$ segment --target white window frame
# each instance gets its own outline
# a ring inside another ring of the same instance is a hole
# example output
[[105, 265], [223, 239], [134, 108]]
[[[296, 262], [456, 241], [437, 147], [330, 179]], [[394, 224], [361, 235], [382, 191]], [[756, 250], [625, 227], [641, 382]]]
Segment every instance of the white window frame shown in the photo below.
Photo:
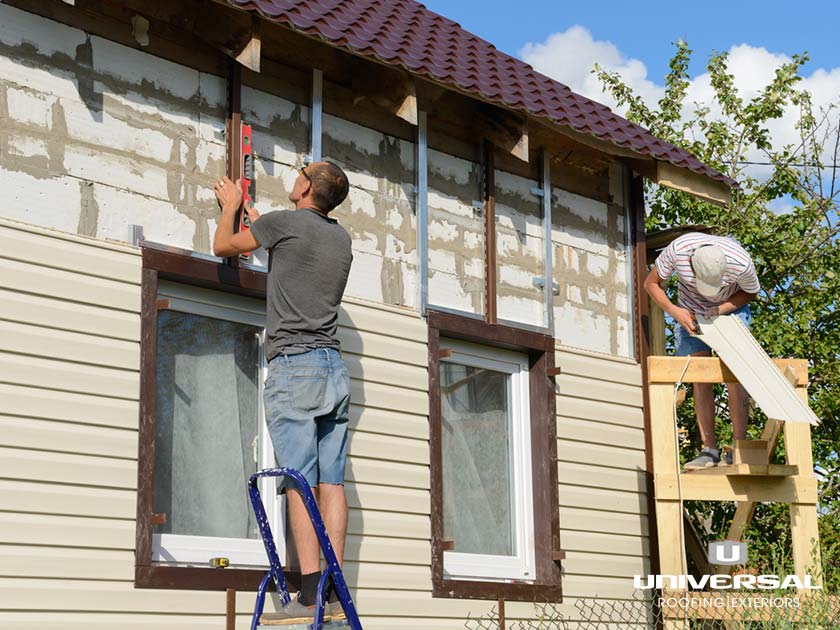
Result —
[[[274, 453], [265, 420], [263, 392], [267, 371], [264, 352], [265, 338], [265, 308], [259, 309], [245, 298], [209, 289], [200, 289], [166, 281], [159, 281], [158, 297], [167, 300], [169, 310], [237, 323], [255, 326], [261, 329], [260, 338], [260, 385], [258, 390], [259, 408], [260, 442], [257, 455], [259, 469], [273, 468], [275, 464]], [[240, 568], [264, 568], [268, 566], [264, 545], [261, 538], [251, 539], [152, 533], [152, 562], [161, 566], [207, 566], [211, 558], [222, 557], [228, 558], [231, 565]], [[274, 478], [262, 478], [258, 483], [266, 513], [270, 519], [276, 547], [282, 563], [286, 564], [285, 525], [285, 495], [276, 495]]]
[[509, 392], [510, 409], [509, 420], [511, 475], [511, 494], [513, 501], [514, 556], [507, 556], [456, 552], [447, 550], [443, 554], [443, 571], [445, 579], [460, 580], [504, 581], [517, 580], [532, 581], [536, 579], [531, 438], [529, 362], [526, 354], [465, 342], [441, 339], [441, 347], [453, 350], [451, 355], [440, 359], [441, 363], [448, 362], [493, 370], [510, 375]]

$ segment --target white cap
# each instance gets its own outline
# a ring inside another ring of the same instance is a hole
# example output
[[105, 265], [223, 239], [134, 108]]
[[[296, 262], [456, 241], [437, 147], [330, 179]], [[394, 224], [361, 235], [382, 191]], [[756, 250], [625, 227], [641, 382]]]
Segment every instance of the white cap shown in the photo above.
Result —
[[695, 275], [697, 291], [703, 296], [711, 299], [716, 297], [724, 285], [723, 279], [727, 264], [725, 252], [720, 247], [713, 245], [708, 245], [697, 248], [692, 255], [692, 265]]

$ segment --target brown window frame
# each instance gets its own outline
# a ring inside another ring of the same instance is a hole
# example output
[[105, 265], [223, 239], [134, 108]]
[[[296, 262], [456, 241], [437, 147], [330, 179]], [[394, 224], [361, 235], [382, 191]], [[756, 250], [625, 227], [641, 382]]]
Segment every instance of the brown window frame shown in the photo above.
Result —
[[[504, 599], [512, 601], [562, 601], [561, 562], [564, 556], [560, 546], [559, 504], [554, 375], [555, 342], [552, 336], [505, 325], [492, 324], [473, 318], [430, 309], [427, 311], [428, 341], [430, 453], [431, 477], [431, 552], [433, 597], [447, 598]], [[534, 582], [501, 582], [445, 579], [443, 573], [443, 557], [445, 546], [443, 531], [443, 494], [441, 437], [440, 366], [440, 337], [457, 339], [527, 353], [529, 358], [530, 419], [536, 574]]]
[[[142, 244], [141, 309], [140, 387], [135, 572], [135, 588], [150, 588], [212, 590], [256, 590], [266, 570], [226, 568], [161, 566], [152, 563], [153, 510], [157, 347], [157, 314], [161, 305], [158, 301], [158, 283], [160, 279], [262, 299], [266, 298], [266, 273], [243, 267], [233, 267], [220, 261], [198, 256], [182, 250]], [[286, 570], [286, 577], [292, 587], [297, 588], [299, 584], [299, 573]]]

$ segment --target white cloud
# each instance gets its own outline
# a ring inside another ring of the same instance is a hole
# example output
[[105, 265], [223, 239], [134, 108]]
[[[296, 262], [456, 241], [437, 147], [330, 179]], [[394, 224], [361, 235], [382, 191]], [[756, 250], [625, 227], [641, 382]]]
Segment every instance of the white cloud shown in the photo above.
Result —
[[[645, 62], [625, 56], [612, 42], [594, 39], [591, 31], [577, 24], [563, 32], [551, 34], [544, 42], [526, 44], [519, 52], [519, 56], [539, 71], [566, 84], [575, 91], [615, 109], [620, 114], [625, 113], [617, 107], [611, 96], [602, 90], [600, 80], [591, 72], [596, 62], [611, 72], [618, 72], [626, 83], [652, 107], [664, 94], [664, 84], [650, 80]], [[772, 80], [776, 69], [782, 64], [792, 60], [787, 54], [770, 52], [765, 48], [742, 44], [730, 47], [728, 66], [740, 95], [745, 99], [753, 97]], [[805, 76], [798, 86], [811, 92], [815, 111], [819, 113], [819, 108], [840, 101], [840, 67], [828, 70], [818, 69]], [[798, 114], [793, 107], [789, 107], [783, 119], [768, 124], [775, 147], [780, 147], [785, 144], [798, 144], [798, 138], [794, 124]], [[687, 103], [697, 102], [710, 107], [712, 114], [720, 113], [712, 101], [713, 93], [708, 72], [692, 78], [687, 93]], [[757, 153], [749, 158], [759, 161], [764, 157]], [[762, 177], [758, 170], [755, 175]]]

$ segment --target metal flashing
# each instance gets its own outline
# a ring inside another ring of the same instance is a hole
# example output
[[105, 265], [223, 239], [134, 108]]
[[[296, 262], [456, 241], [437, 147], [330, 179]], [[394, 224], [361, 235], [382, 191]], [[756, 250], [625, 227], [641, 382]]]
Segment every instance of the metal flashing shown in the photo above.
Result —
[[709, 318], [697, 316], [701, 333], [696, 336], [713, 349], [724, 363], [738, 379], [750, 395], [769, 418], [793, 422], [808, 423], [816, 426], [820, 421], [807, 404], [797, 393], [786, 378], [760, 346], [744, 324], [738, 317], [720, 316]]

